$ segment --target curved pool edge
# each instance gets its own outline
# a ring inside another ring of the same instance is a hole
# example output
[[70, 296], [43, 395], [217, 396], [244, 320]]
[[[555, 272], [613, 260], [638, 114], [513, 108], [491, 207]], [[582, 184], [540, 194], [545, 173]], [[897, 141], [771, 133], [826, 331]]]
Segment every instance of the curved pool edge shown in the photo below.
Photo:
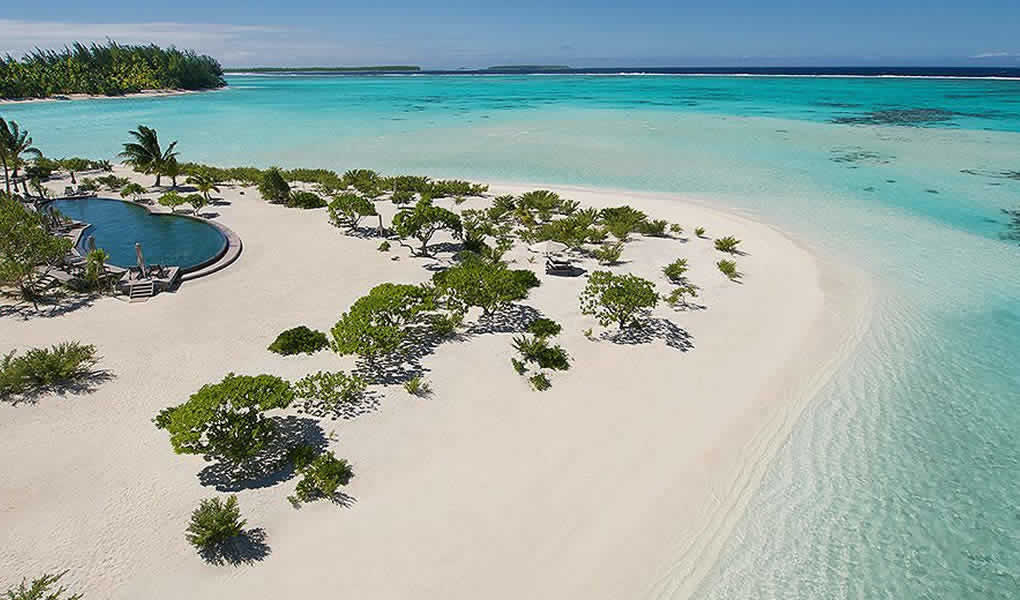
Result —
[[[233, 230], [219, 222], [193, 215], [180, 214], [155, 205], [149, 205], [117, 198], [100, 198], [104, 200], [115, 201], [145, 209], [149, 215], [166, 216], [173, 216], [198, 221], [212, 226], [224, 236], [226, 242], [223, 248], [212, 257], [196, 265], [181, 269], [180, 282], [191, 281], [217, 272], [229, 266], [238, 259], [243, 249], [243, 245], [240, 238]], [[80, 254], [79, 245], [82, 235], [94, 224], [83, 222], [85, 226], [75, 231], [76, 237], [73, 241], [72, 249]], [[79, 198], [69, 198], [60, 197], [50, 199], [39, 208], [58, 200], [70, 200]]]

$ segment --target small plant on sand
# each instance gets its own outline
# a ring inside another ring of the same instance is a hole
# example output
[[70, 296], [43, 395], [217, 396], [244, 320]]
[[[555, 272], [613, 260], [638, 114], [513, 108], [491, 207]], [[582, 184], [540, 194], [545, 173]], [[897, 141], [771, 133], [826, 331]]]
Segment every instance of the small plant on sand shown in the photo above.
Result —
[[538, 373], [529, 378], [529, 381], [536, 391], [543, 391], [547, 390], [551, 387], [551, 383], [547, 376], [543, 373]]
[[665, 237], [668, 225], [668, 221], [657, 219], [645, 223], [641, 226], [640, 231], [644, 236], [659, 237]]
[[723, 259], [716, 263], [719, 270], [731, 280], [734, 281], [738, 280], [742, 275], [737, 271], [736, 262], [731, 260]]
[[51, 590], [66, 573], [67, 571], [56, 574], [45, 574], [32, 580], [29, 586], [24, 578], [17, 588], [9, 588], [2, 598], [6, 600], [79, 600], [83, 598], [83, 594], [65, 595], [67, 589], [61, 585], [58, 589]]
[[524, 376], [527, 372], [527, 367], [524, 362], [516, 358], [511, 357], [511, 363], [515, 370], [518, 374]]
[[684, 231], [682, 226], [674, 223], [669, 226], [669, 230], [671, 234], [676, 235], [681, 235]]
[[528, 332], [540, 337], [550, 337], [558, 335], [562, 331], [562, 326], [553, 320], [546, 318], [540, 318], [533, 321], [528, 325], [527, 330]]
[[390, 251], [391, 247], [391, 245], [389, 241], [385, 240], [381, 242], [377, 248], [378, 252], [386, 252]]
[[434, 334], [441, 338], [448, 338], [454, 336], [463, 323], [464, 317], [464, 313], [459, 311], [453, 311], [446, 314], [433, 315], [430, 319], [430, 325]]
[[219, 383], [205, 385], [182, 404], [164, 409], [154, 419], [154, 425], [169, 432], [171, 445], [176, 453], [202, 455], [209, 459], [218, 459], [234, 467], [248, 465], [266, 451], [277, 438], [277, 426], [264, 414], [269, 410], [287, 408], [293, 400], [295, 393], [288, 382], [273, 375], [239, 376], [230, 373]]
[[20, 356], [15, 356], [15, 350], [0, 357], [0, 398], [18, 394], [66, 385], [71, 385], [89, 376], [99, 359], [95, 346], [74, 342], [63, 342], [47, 348], [32, 348]]
[[600, 264], [607, 265], [613, 265], [618, 264], [622, 255], [623, 247], [623, 242], [610, 243], [602, 244], [595, 248], [591, 253], [593, 257], [597, 259]]
[[341, 192], [328, 205], [330, 222], [337, 227], [346, 226], [350, 232], [358, 229], [362, 218], [370, 216], [379, 216], [372, 200], [360, 194], [351, 192]]
[[688, 264], [686, 258], [678, 258], [678, 259], [666, 266], [662, 270], [663, 274], [673, 283], [679, 283], [683, 281], [686, 273], [688, 270]]
[[236, 495], [231, 495], [224, 501], [217, 497], [201, 500], [199, 507], [194, 510], [185, 536], [188, 541], [202, 553], [214, 553], [220, 550], [224, 544], [242, 534], [246, 521], [241, 517]]
[[702, 238], [705, 236], [706, 229], [703, 227], [698, 226], [695, 230], [695, 234], [697, 237]]
[[521, 335], [513, 337], [513, 345], [520, 355], [524, 363], [535, 363], [541, 368], [556, 370], [569, 370], [569, 356], [563, 348], [558, 345], [550, 345], [545, 337]]
[[329, 344], [327, 336], [322, 332], [308, 328], [307, 326], [302, 325], [284, 331], [278, 335], [272, 344], [267, 347], [269, 351], [283, 355], [292, 355], [301, 353], [312, 354], [326, 348]]
[[583, 331], [583, 335], [588, 339], [592, 341], [594, 341], [594, 337], [593, 328], [588, 328]]
[[715, 240], [714, 244], [716, 249], [720, 251], [732, 254], [738, 253], [737, 247], [741, 241], [732, 236], [726, 236]]
[[426, 397], [432, 393], [431, 386], [427, 379], [426, 379], [420, 375], [417, 375], [404, 382], [404, 389], [411, 395], [419, 397]]
[[675, 308], [685, 308], [689, 306], [688, 302], [688, 298], [696, 298], [698, 295], [699, 287], [685, 280], [676, 286], [666, 298], [666, 302], [671, 306]]
[[303, 401], [305, 412], [334, 412], [339, 408], [345, 405], [356, 404], [361, 400], [367, 387], [367, 382], [358, 375], [349, 375], [341, 371], [334, 372], [321, 371], [305, 376], [294, 383], [294, 395]]
[[607, 271], [596, 271], [589, 275], [587, 284], [580, 297], [581, 313], [595, 316], [603, 327], [615, 323], [622, 329], [633, 324], [646, 315], [657, 305], [659, 298], [652, 282], [630, 274], [616, 275]]
[[260, 193], [264, 200], [273, 203], [283, 203], [287, 201], [290, 195], [290, 186], [283, 176], [279, 168], [271, 167], [262, 174], [258, 187]]
[[331, 450], [320, 454], [304, 464], [299, 464], [295, 460], [295, 467], [302, 477], [296, 485], [295, 496], [299, 502], [308, 502], [320, 499], [333, 499], [341, 485], [347, 485], [354, 476], [353, 470], [348, 462], [344, 459], [338, 459]]

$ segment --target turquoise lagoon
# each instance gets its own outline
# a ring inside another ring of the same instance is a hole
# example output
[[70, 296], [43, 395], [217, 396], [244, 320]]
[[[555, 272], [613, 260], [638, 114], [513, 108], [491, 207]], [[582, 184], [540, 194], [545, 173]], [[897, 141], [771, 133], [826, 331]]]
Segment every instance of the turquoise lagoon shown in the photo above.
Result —
[[232, 76], [226, 90], [171, 98], [119, 99], [7, 106], [2, 112], [32, 130], [37, 145], [53, 156], [113, 157], [128, 130], [141, 123], [157, 128], [165, 140], [178, 139], [183, 159], [228, 164], [353, 167], [479, 179], [600, 186], [690, 194], [777, 225], [823, 255], [870, 272], [878, 288], [874, 321], [857, 351], [806, 410], [696, 595], [701, 598], [1017, 598], [1020, 579], [1020, 245], [999, 239], [1004, 227], [1001, 209], [1020, 207], [1020, 181], [1008, 174], [1020, 170], [1020, 80], [800, 77], [616, 76], [400, 76], [368, 77]]

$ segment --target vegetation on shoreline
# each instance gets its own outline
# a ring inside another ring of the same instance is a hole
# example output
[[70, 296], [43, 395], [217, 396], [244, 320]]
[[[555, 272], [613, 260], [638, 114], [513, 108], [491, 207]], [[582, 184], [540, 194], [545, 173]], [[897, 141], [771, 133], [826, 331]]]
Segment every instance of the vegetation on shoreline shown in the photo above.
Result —
[[416, 72], [421, 71], [421, 67], [417, 66], [393, 65], [375, 66], [337, 67], [259, 67], [241, 68], [235, 67], [223, 69], [224, 73], [350, 73], [373, 72]]
[[213, 57], [175, 48], [161, 48], [155, 45], [123, 45], [110, 41], [104, 44], [87, 45], [77, 42], [58, 50], [34, 50], [18, 60], [8, 55], [0, 59], [0, 99], [45, 98], [57, 95], [78, 93], [98, 95], [116, 96], [148, 90], [165, 89], [200, 90], [219, 88], [225, 85], [222, 67]]
[[24, 578], [17, 588], [9, 588], [3, 596], [4, 600], [80, 600], [85, 596], [79, 593], [65, 596], [66, 590], [64, 586], [51, 590], [68, 571], [64, 571], [57, 574], [45, 574], [32, 580], [29, 586]]

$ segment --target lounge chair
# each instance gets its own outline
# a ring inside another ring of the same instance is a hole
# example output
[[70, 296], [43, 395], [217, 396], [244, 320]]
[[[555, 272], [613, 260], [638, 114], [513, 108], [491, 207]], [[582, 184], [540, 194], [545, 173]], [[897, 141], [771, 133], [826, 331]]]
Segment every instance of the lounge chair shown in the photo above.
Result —
[[547, 256], [546, 259], [546, 273], [556, 275], [573, 275], [577, 270], [575, 266], [567, 259], [559, 257]]

